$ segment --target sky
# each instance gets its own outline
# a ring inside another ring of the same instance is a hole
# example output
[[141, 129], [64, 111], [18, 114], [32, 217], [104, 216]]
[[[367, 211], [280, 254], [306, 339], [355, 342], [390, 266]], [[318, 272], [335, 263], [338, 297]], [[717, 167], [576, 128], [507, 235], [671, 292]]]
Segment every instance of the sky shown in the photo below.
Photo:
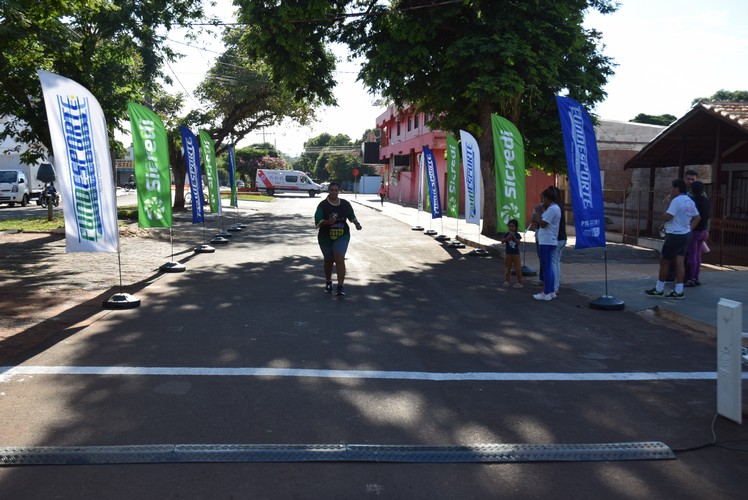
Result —
[[[617, 65], [614, 75], [605, 87], [608, 97], [592, 111], [603, 119], [627, 121], [642, 113], [653, 115], [670, 114], [679, 117], [688, 111], [694, 98], [711, 96], [719, 89], [748, 91], [748, 2], [742, 0], [619, 0], [621, 6], [617, 12], [605, 15], [594, 12], [587, 16], [584, 26], [603, 32], [603, 54], [612, 58]], [[318, 113], [318, 121], [313, 126], [301, 127], [288, 123], [261, 131], [239, 143], [239, 147], [264, 141], [272, 143], [282, 152], [294, 157], [302, 153], [305, 141], [324, 132], [334, 135], [342, 133], [358, 140], [367, 128], [374, 128], [377, 116], [385, 111], [355, 78], [360, 64], [345, 61], [345, 50], [338, 48], [339, 63], [335, 93], [339, 106], [335, 108], [322, 108]], [[192, 92], [205, 74], [200, 68], [208, 68], [221, 49], [220, 36], [203, 37], [197, 47], [186, 46], [178, 33], [170, 34], [171, 46], [188, 56], [165, 70], [177, 79], [171, 91]], [[216, 8], [207, 8], [207, 14], [231, 22], [233, 9], [229, 0], [219, 0]], [[195, 100], [188, 99], [187, 106], [196, 106]]]

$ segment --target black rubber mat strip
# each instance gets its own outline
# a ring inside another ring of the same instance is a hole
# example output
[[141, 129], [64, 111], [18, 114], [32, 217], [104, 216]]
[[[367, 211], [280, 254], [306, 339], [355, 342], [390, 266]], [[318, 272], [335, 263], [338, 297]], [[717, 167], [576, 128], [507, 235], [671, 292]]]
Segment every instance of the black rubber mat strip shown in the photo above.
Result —
[[632, 442], [626, 443], [582, 444], [481, 444], [461, 446], [334, 444], [329, 445], [299, 444], [203, 444], [99, 446], [52, 446], [0, 447], [0, 466], [45, 465], [132, 464], [139, 463], [301, 462], [337, 461], [344, 462], [460, 463], [489, 463], [555, 461], [609, 461], [674, 459], [675, 455], [668, 446], [660, 442]]

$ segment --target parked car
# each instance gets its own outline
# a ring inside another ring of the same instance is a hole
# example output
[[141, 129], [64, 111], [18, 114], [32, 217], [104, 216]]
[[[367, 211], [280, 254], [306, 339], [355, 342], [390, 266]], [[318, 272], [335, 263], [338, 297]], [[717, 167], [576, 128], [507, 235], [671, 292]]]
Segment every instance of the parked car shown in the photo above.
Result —
[[330, 182], [324, 182], [320, 184], [320, 191], [323, 192], [328, 192]]
[[243, 188], [245, 187], [245, 183], [241, 180], [237, 180], [236, 183], [236, 187], [239, 188]]

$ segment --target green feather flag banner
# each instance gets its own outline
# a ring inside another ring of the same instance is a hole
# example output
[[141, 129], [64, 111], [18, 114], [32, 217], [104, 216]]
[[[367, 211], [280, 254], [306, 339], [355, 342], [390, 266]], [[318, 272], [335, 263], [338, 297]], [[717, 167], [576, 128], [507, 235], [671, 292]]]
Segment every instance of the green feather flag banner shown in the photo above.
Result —
[[491, 114], [495, 160], [496, 188], [497, 232], [504, 232], [508, 231], [507, 222], [512, 219], [517, 219], [520, 228], [525, 228], [525, 200], [526, 196], [525, 183], [526, 178], [523, 140], [517, 128], [508, 120], [498, 115]]
[[130, 118], [133, 144], [133, 151], [139, 213], [139, 227], [146, 228], [172, 227], [172, 196], [167, 134], [162, 122], [154, 112], [143, 106], [130, 102], [127, 107]]

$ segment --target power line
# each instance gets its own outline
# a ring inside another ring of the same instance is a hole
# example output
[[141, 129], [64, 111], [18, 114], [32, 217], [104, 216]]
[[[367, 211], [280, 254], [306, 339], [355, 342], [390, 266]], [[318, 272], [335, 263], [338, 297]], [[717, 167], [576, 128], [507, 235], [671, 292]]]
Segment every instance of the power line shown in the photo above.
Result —
[[[294, 24], [307, 23], [340, 20], [357, 17], [363, 17], [373, 15], [367, 11], [358, 12], [320, 18], [316, 18], [292, 20], [288, 20], [287, 23]], [[462, 2], [464, 0], [448, 0], [442, 2], [395, 9], [386, 9], [385, 13], [400, 12], [407, 12], [426, 9], [431, 9], [443, 6]], [[250, 26], [250, 24], [237, 22], [230, 23], [215, 21], [204, 23], [192, 23], [191, 26]]]

